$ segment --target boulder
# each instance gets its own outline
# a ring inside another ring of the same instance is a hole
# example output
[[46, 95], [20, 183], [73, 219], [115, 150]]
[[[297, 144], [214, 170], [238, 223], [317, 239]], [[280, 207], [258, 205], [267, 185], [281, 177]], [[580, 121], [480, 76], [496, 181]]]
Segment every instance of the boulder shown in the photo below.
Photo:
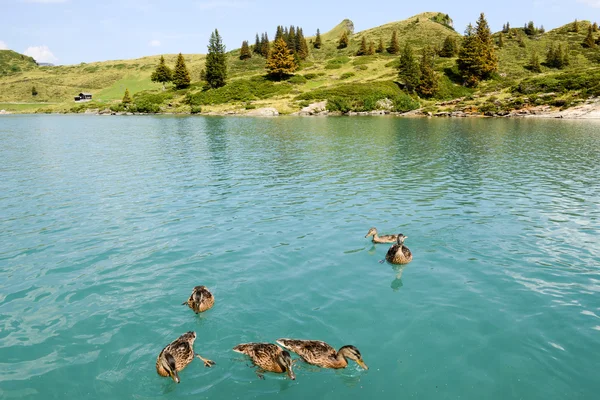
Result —
[[280, 115], [276, 108], [268, 107], [266, 108], [262, 108], [251, 110], [245, 115], [252, 116], [263, 116], [265, 117], [276, 116]]

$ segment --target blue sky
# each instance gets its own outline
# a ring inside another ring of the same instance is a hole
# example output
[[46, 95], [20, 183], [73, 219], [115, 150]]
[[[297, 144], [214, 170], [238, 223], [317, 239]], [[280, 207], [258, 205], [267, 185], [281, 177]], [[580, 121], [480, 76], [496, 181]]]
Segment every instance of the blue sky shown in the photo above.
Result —
[[345, 18], [352, 19], [357, 31], [404, 19], [424, 11], [440, 11], [448, 14], [453, 18], [456, 30], [462, 33], [467, 24], [476, 20], [480, 12], [484, 12], [493, 31], [498, 31], [507, 20], [513, 26], [520, 26], [531, 20], [549, 30], [577, 19], [600, 21], [600, 0], [547, 0], [457, 1], [425, 0], [409, 2], [384, 0], [378, 1], [327, 1], [301, 0], [293, 10], [290, 1], [258, 0], [191, 0], [185, 1], [139, 0], [0, 0], [0, 49], [10, 49], [33, 56], [37, 61], [63, 64], [133, 58], [149, 55], [173, 53], [205, 53], [210, 32], [217, 27], [228, 49], [239, 48], [243, 39], [253, 43], [256, 32], [267, 31], [272, 39], [277, 24], [302, 26], [305, 36], [313, 35], [318, 27], [324, 33]]

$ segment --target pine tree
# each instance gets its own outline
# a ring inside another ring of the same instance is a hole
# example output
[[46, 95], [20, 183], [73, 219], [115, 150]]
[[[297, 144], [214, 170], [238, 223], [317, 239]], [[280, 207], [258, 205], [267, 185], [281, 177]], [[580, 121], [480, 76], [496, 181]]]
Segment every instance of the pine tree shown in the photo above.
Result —
[[253, 50], [253, 52], [257, 54], [261, 54], [261, 44], [258, 33], [256, 35], [255, 42]]
[[590, 48], [595, 48], [596, 46], [593, 35], [593, 30], [592, 26], [589, 26], [588, 31], [588, 33], [583, 43], [582, 42], [583, 47]]
[[223, 86], [226, 84], [227, 74], [227, 68], [225, 50], [225, 46], [222, 42], [222, 39], [216, 28], [209, 40], [208, 51], [205, 64], [206, 72], [206, 79], [207, 85], [211, 88], [218, 88]]
[[200, 81], [205, 82], [206, 82], [206, 71], [203, 67], [200, 72]]
[[163, 91], [165, 88], [165, 83], [172, 81], [172, 71], [165, 63], [164, 57], [161, 55], [159, 63], [155, 70], [151, 75], [151, 81], [155, 82], [162, 83], [163, 87]]
[[435, 73], [435, 64], [434, 53], [432, 49], [426, 46], [422, 51], [422, 56], [420, 64], [420, 79], [417, 88], [418, 94], [423, 97], [432, 97], [437, 93], [439, 85], [438, 83], [438, 79]]
[[384, 46], [383, 39], [380, 37], [378, 46], [376, 50], [377, 53], [383, 53], [385, 49]]
[[572, 31], [578, 33], [579, 31], [579, 24], [577, 19], [575, 19], [575, 21], [573, 23]]
[[248, 43], [248, 41], [243, 41], [242, 44], [240, 51], [240, 57], [239, 55], [240, 60], [245, 60], [251, 58], [251, 52]]
[[305, 38], [303, 34], [303, 30], [300, 28], [297, 38], [298, 43], [299, 45], [299, 49], [297, 50], [297, 54], [298, 54], [301, 60], [305, 60], [308, 56], [309, 55], [309, 51], [307, 43]]
[[314, 48], [319, 49], [320, 49], [322, 44], [321, 39], [320, 32], [318, 28], [317, 30], [316, 37], [314, 42], [313, 44]]
[[266, 64], [266, 68], [269, 74], [279, 79], [291, 74], [295, 71], [297, 67], [293, 57], [282, 37], [274, 42], [273, 47]]
[[498, 67], [498, 58], [495, 52], [493, 41], [490, 29], [483, 13], [481, 13], [476, 25], [476, 34], [479, 40], [481, 48], [481, 64], [480, 68], [481, 72], [481, 78], [486, 79], [490, 77], [492, 73], [496, 72]]
[[501, 31], [498, 36], [498, 46], [499, 48], [503, 48], [504, 46], [504, 35]]
[[275, 37], [274, 41], [277, 41], [279, 39], [284, 39], [284, 30], [282, 26], [277, 26]]
[[348, 34], [346, 30], [345, 29], [339, 39], [337, 48], [340, 49], [346, 48], [348, 45], [349, 41]]
[[366, 38], [367, 37], [363, 36], [360, 47], [356, 54], [358, 56], [362, 56], [367, 54], [368, 50], [367, 45]]
[[538, 27], [538, 32], [539, 34], [543, 34], [545, 33], [545, 29], [543, 25], [541, 25], [539, 29]]
[[296, 31], [294, 26], [290, 26], [286, 39], [286, 43], [287, 45], [289, 50], [294, 54], [296, 53]]
[[367, 53], [369, 55], [374, 55], [375, 53], [375, 49], [374, 42], [371, 40], [369, 43], [369, 45]]
[[595, 32], [593, 33], [598, 32], [598, 26], [597, 22], [594, 22], [592, 25], [592, 31]]
[[390, 45], [387, 50], [388, 50], [388, 53], [395, 55], [399, 53], [400, 52], [400, 48], [397, 36], [397, 33], [395, 29], [392, 34]]
[[261, 53], [263, 57], [268, 58], [270, 51], [270, 44], [268, 36], [269, 35], [265, 32], [262, 37], [263, 38], [261, 46]]
[[32, 96], [37, 96], [38, 94], [38, 92], [35, 86], [32, 86], [31, 91]]
[[451, 36], [447, 36], [444, 41], [441, 49], [439, 53], [440, 57], [445, 57], [447, 58], [456, 56], [456, 55], [458, 51], [458, 46], [455, 38]]
[[458, 56], [457, 62], [458, 68], [462, 75], [466, 86], [476, 86], [481, 78], [481, 74], [479, 66], [480, 62], [480, 48], [481, 46], [478, 38], [471, 24], [469, 24], [465, 32], [465, 36], [462, 43]]
[[533, 21], [530, 21], [525, 25], [524, 30], [525, 34], [529, 35], [527, 36], [532, 36], [536, 34], [536, 29]]
[[402, 53], [400, 57], [400, 61], [398, 69], [398, 77], [403, 81], [408, 92], [413, 92], [418, 87], [420, 78], [420, 72], [419, 67], [415, 59], [412, 49], [408, 43], [406, 43], [403, 49]]
[[191, 81], [189, 72], [186, 66], [185, 61], [182, 54], [179, 52], [177, 59], [175, 67], [173, 73], [173, 77], [172, 81], [177, 89], [180, 89], [188, 87]]
[[536, 51], [534, 50], [531, 55], [531, 57], [528, 65], [527, 68], [533, 72], [537, 73], [541, 73], [541, 67], [539, 59], [539, 58]]
[[510, 24], [511, 23], [507, 22], [504, 29], [503, 28], [503, 33], [509, 33], [511, 28], [510, 29]]
[[130, 93], [126, 87], [126, 89], [122, 100], [122, 104], [128, 104], [132, 103], [132, 99], [130, 95]]

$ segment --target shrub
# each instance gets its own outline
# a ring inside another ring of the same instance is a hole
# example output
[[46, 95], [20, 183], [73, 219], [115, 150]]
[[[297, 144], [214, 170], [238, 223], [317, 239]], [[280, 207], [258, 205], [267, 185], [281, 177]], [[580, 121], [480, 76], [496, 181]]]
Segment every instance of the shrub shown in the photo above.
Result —
[[327, 100], [326, 106], [327, 110], [333, 112], [338, 111], [344, 113], [350, 112], [352, 107], [350, 102], [347, 98], [335, 96]]
[[293, 86], [287, 82], [275, 83], [263, 76], [246, 79], [241, 79], [233, 81], [224, 86], [217, 89], [204, 90], [196, 93], [187, 92], [185, 102], [190, 105], [201, 105], [222, 104], [233, 101], [240, 101], [245, 102], [254, 100], [268, 98], [277, 95], [281, 95], [289, 93]]
[[341, 80], [347, 79], [352, 77], [355, 76], [355, 73], [351, 72], [345, 72], [347, 73], [343, 73], [340, 77]]
[[126, 111], [126, 107], [121, 103], [117, 103], [110, 106], [109, 109], [114, 112], [122, 112]]
[[305, 76], [301, 75], [295, 75], [290, 78], [286, 81], [292, 84], [303, 84], [307, 82], [307, 80]]
[[192, 107], [191, 105], [190, 113], [193, 114], [197, 114], [202, 112], [202, 108], [199, 106], [193, 105]]
[[146, 113], [156, 113], [160, 112], [160, 108], [158, 104], [151, 103], [145, 100], [140, 100], [142, 101], [136, 101], [134, 105], [130, 108], [133, 112]]
[[414, 110], [420, 107], [420, 103], [405, 93], [402, 93], [391, 99], [394, 105], [394, 111], [401, 112], [405, 112], [409, 111]]
[[304, 77], [305, 79], [310, 80], [315, 78], [319, 76], [317, 73], [307, 73], [309, 74], [305, 74]]
[[157, 93], [145, 92], [139, 92], [134, 94], [133, 99], [134, 103], [138, 104], [141, 103], [147, 103], [152, 104], [159, 105], [163, 103], [167, 100], [173, 99], [173, 93], [169, 92], [161, 92]]
[[343, 66], [340, 64], [326, 64], [325, 67], [326, 70], [340, 69]]

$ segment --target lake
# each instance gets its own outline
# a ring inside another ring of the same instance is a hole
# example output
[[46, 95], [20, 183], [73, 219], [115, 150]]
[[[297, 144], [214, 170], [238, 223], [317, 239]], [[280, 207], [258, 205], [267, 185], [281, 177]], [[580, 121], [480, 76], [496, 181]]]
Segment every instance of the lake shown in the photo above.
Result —
[[[57, 399], [242, 399], [246, 398], [327, 399], [596, 399], [600, 390], [600, 121], [509, 119], [407, 119], [391, 117], [269, 118], [140, 116], [13, 116], [0, 118], [0, 398]], [[325, 370], [297, 361], [295, 382], [270, 372], [260, 381], [247, 359], [231, 350], [236, 344], [255, 341], [273, 342], [280, 337], [323, 340], [338, 348], [349, 343], [359, 348], [370, 370], [364, 371], [353, 362], [344, 370]], [[157, 376], [154, 361], [164, 346], [188, 330], [197, 332], [195, 351], [217, 363], [208, 369], [197, 359], [180, 373], [181, 383]], [[383, 262], [389, 244], [373, 244], [364, 237], [372, 225], [382, 233], [404, 233], [415, 259], [403, 269]], [[214, 308], [198, 316], [182, 305], [195, 285], [206, 285], [217, 298]]]

